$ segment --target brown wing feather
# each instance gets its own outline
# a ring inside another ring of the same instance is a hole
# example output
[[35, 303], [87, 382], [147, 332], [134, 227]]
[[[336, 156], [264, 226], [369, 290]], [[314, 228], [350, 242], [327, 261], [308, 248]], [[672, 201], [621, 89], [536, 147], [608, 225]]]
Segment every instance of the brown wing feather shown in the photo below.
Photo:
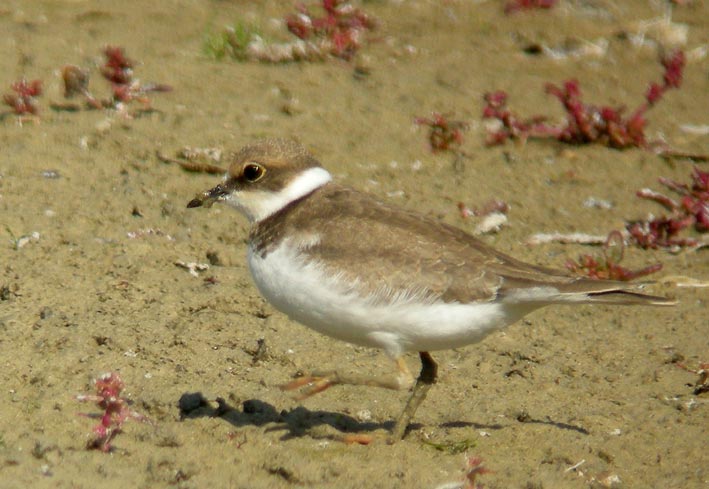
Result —
[[[319, 242], [307, 250], [308, 254], [330, 267], [333, 274], [355, 267], [346, 278], [357, 283], [362, 292], [408, 290], [430, 299], [464, 303], [493, 300], [515, 289], [553, 285], [561, 292], [606, 295], [604, 302], [623, 303], [611, 295], [612, 291], [623, 295], [624, 284], [580, 279], [563, 271], [547, 269], [522, 262], [497, 251], [461, 230], [415, 213], [377, 201], [372, 196], [334, 184], [329, 185], [296, 202], [257, 225], [252, 232], [252, 238], [262, 253], [267, 253], [287, 235], [320, 236]], [[643, 295], [631, 294], [636, 302]], [[361, 229], [367, 229], [369, 234], [363, 235]]]

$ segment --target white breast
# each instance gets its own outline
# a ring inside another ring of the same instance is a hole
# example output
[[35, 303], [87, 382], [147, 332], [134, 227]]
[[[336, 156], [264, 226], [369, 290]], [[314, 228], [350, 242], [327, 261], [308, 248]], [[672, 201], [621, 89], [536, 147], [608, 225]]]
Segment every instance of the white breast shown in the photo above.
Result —
[[248, 261], [255, 283], [265, 298], [275, 307], [293, 319], [321, 333], [351, 343], [383, 349], [394, 358], [406, 351], [430, 351], [454, 348], [480, 341], [488, 334], [513, 322], [529, 312], [529, 308], [493, 302], [473, 304], [445, 303], [441, 301], [422, 300], [421, 294], [403, 292], [391, 295], [392, 299], [383, 303], [372, 295], [366, 296], [359, 294], [356, 283], [346, 282], [336, 274], [328, 274], [321, 263], [306, 261], [296, 248], [285, 241], [281, 246], [262, 257], [249, 247]]

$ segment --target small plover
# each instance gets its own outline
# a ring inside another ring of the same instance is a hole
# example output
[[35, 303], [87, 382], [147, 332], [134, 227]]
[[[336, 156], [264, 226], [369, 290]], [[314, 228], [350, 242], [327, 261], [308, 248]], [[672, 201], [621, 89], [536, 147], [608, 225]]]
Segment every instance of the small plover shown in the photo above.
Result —
[[[248, 265], [259, 292], [276, 308], [294, 320], [328, 336], [354, 344], [383, 349], [396, 363], [399, 372], [391, 377], [366, 377], [333, 372], [315, 373], [295, 380], [284, 387], [303, 390], [301, 399], [336, 384], [372, 385], [392, 389], [407, 389], [414, 388], [389, 437], [394, 441], [403, 438], [408, 424], [437, 376], [437, 366], [429, 352], [465, 346], [477, 342], [547, 304], [673, 305], [674, 300], [642, 294], [627, 283], [582, 278], [568, 273], [528, 264], [501, 253], [458, 228], [384, 202], [368, 194], [334, 183], [330, 173], [297, 142], [272, 138], [245, 147], [235, 154], [222, 182], [189, 202], [188, 207], [210, 206], [213, 202], [223, 202], [243, 213], [251, 223], [248, 248]], [[406, 352], [419, 352], [422, 367], [416, 383], [402, 358]]]

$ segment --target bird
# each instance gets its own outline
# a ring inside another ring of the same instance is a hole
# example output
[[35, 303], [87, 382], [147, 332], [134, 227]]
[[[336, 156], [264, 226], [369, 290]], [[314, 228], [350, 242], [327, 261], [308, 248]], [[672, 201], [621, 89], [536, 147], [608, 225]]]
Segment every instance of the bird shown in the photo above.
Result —
[[[348, 343], [382, 349], [397, 365], [394, 375], [369, 376], [335, 371], [312, 372], [282, 386], [285, 390], [298, 390], [300, 400], [338, 384], [364, 385], [412, 391], [388, 438], [391, 443], [403, 439], [418, 408], [437, 379], [438, 367], [430, 352], [472, 345], [544, 306], [560, 304], [578, 305], [583, 304], [666, 306], [677, 303], [673, 299], [639, 293], [639, 286], [617, 281], [592, 279], [519, 261], [499, 251], [461, 229], [333, 181], [332, 176], [302, 144], [289, 139], [263, 139], [247, 145], [230, 157], [230, 165], [219, 184], [199, 194], [187, 204], [187, 208], [208, 207], [218, 201], [242, 213], [250, 222], [247, 259], [252, 278], [261, 294], [271, 305], [295, 321], [325, 335]], [[415, 380], [402, 357], [408, 352], [419, 353], [421, 371]]]

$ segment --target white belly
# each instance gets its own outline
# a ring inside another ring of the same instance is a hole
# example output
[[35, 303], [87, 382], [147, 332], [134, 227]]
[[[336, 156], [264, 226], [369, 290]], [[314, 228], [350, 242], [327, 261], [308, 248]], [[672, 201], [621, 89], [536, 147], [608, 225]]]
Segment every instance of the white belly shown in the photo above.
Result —
[[401, 294], [385, 304], [357, 293], [356, 287], [336, 276], [326, 274], [323, 267], [317, 263], [304, 263], [286, 241], [279, 249], [271, 251], [263, 258], [249, 248], [248, 261], [255, 282], [262, 295], [275, 307], [293, 319], [323, 334], [351, 343], [383, 349], [394, 358], [406, 351], [431, 351], [454, 348], [481, 341], [488, 334], [513, 322], [529, 312], [528, 308], [507, 304], [496, 303], [466, 304], [423, 301], [415, 295]]

